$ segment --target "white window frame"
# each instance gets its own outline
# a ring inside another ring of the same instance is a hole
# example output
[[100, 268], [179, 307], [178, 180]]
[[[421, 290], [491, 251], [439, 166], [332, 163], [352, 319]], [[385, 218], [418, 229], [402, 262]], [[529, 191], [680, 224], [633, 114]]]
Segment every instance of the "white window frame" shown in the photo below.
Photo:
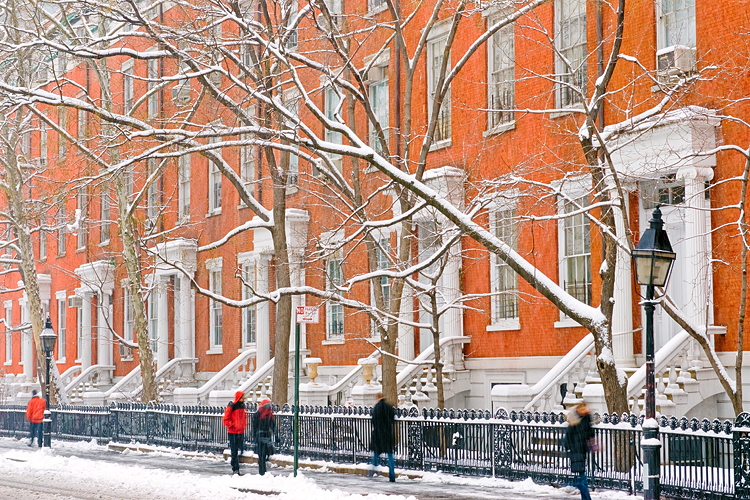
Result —
[[39, 229], [39, 260], [47, 260], [47, 232], [43, 229]]
[[[289, 4], [289, 14], [286, 22], [286, 26], [288, 27], [292, 26], [294, 21], [297, 16], [299, 11], [298, 0], [287, 0]], [[293, 51], [297, 49], [298, 45], [298, 33], [297, 28], [294, 28], [288, 38], [286, 44], [286, 48]]]
[[[223, 304], [211, 298], [209, 300], [209, 349], [205, 354], [219, 354], [223, 353]], [[205, 264], [209, 280], [209, 290], [216, 295], [221, 295], [222, 291], [222, 275], [223, 257], [214, 258], [206, 260]]]
[[129, 114], [133, 111], [134, 99], [134, 60], [127, 60], [121, 66], [121, 70], [123, 77], [123, 109], [125, 114]]
[[88, 194], [85, 188], [80, 188], [77, 197], [77, 208], [80, 212], [80, 217], [78, 222], [77, 235], [77, 251], [85, 248], [88, 242], [88, 234], [86, 226], [88, 211]]
[[[500, 133], [515, 128], [515, 58], [514, 23], [510, 23], [494, 33], [487, 43], [487, 53], [488, 57], [487, 66], [487, 109], [487, 131], [485, 135]], [[513, 12], [510, 8], [496, 8], [485, 11], [483, 15], [487, 17], [487, 24], [488, 28], [501, 21]], [[504, 49], [499, 53], [499, 49]]]
[[158, 292], [157, 290], [160, 285], [158, 276], [153, 276], [152, 281], [152, 288], [149, 293], [147, 301], [148, 325], [149, 343], [152, 353], [157, 354], [159, 349], [158, 336], [159, 308], [158, 299]]
[[61, 132], [58, 132], [58, 158], [64, 158], [67, 153], [67, 139], [63, 132], [67, 132], [67, 108], [61, 106], [58, 110], [58, 127]]
[[[369, 122], [369, 143], [371, 147], [381, 154], [386, 151], [390, 141], [389, 133], [390, 117], [389, 101], [390, 97], [389, 78], [388, 66], [389, 62], [389, 58], [383, 58], [373, 65], [368, 72], [368, 88], [371, 107], [378, 123], [382, 129], [385, 137], [385, 148], [379, 143], [374, 124], [375, 123]], [[385, 99], [382, 98], [385, 93]]]
[[[655, 0], [655, 6], [657, 22], [657, 50], [661, 50], [670, 47], [679, 45], [691, 48], [695, 48], [697, 43], [695, 7], [695, 0], [686, 0], [688, 15], [687, 20], [688, 36], [688, 40], [684, 40], [681, 35], [679, 40], [670, 39], [667, 34], [669, 18], [675, 15], [675, 11], [670, 12], [665, 11], [664, 4], [666, 0]], [[692, 35], [692, 40], [689, 39]]]
[[[150, 183], [147, 189], [147, 210], [148, 228], [153, 228], [158, 218], [159, 212], [159, 194], [158, 177]], [[159, 163], [159, 160], [155, 158], [149, 158], [147, 161], [147, 178], [150, 178], [153, 173], [157, 171]]]
[[387, 4], [386, 0], [368, 0], [368, 14], [371, 15], [379, 13], [387, 10]]
[[[446, 21], [433, 27], [427, 39], [427, 86], [428, 116], [430, 121], [432, 119], [434, 103], [433, 98], [435, 92], [436, 78], [436, 72], [439, 72], [439, 66], [442, 65], [442, 55], [437, 53], [443, 50], [450, 30], [451, 24]], [[452, 142], [452, 136], [451, 131], [452, 127], [451, 90], [450, 85], [440, 109], [440, 116], [436, 127], [434, 140], [431, 146], [431, 150], [438, 149], [444, 147], [450, 146]], [[450, 73], [451, 66], [450, 59], [446, 69], [446, 74]]]
[[109, 197], [110, 187], [108, 183], [104, 183], [102, 186], [102, 192], [100, 196], [100, 246], [109, 243], [111, 236], [110, 226], [111, 208], [110, 195]]
[[59, 205], [57, 216], [58, 231], [57, 240], [57, 255], [58, 257], [66, 255], [67, 237], [67, 228], [66, 201], [64, 198]]
[[[147, 90], [149, 93], [147, 100], [147, 115], [149, 120], [157, 117], [159, 110], [159, 92], [153, 90], [158, 86], [159, 72], [159, 59], [147, 59]], [[147, 49], [147, 52], [157, 51], [156, 46]]]
[[[82, 109], [77, 109], [77, 136], [79, 140], [86, 140], [87, 119], [87, 115], [86, 111]], [[84, 100], [85, 96], [82, 95], [77, 97], [80, 100]]]
[[[491, 322], [486, 331], [520, 330], [520, 301], [518, 296], [519, 286], [518, 276], [505, 261], [499, 258], [496, 254], [491, 253], [490, 281], [492, 294], [491, 301]], [[489, 208], [490, 222], [490, 230], [493, 235], [499, 237], [513, 249], [517, 250], [519, 232], [516, 201], [517, 193], [514, 192], [497, 201]], [[515, 316], [505, 314], [503, 310], [507, 311], [508, 307], [515, 308]], [[499, 233], [501, 226], [507, 234], [508, 238], [503, 238]], [[511, 280], [501, 280], [501, 275], [508, 277], [510, 272]], [[507, 224], [508, 218], [510, 216], [510, 224]], [[505, 301], [511, 301], [510, 306]], [[509, 294], [499, 295], [504, 292]]]
[[[566, 206], [572, 199], [578, 203], [583, 199], [588, 206], [592, 183], [591, 177], [587, 175], [572, 179], [568, 179], [563, 186], [558, 182], [552, 185], [565, 195], [558, 198], [558, 239], [559, 285], [562, 289], [567, 289], [568, 260], [586, 255], [585, 253], [579, 254], [566, 255], [566, 230], [571, 222], [569, 217], [565, 217]], [[592, 285], [591, 252], [591, 236], [590, 221], [584, 213], [573, 217], [583, 217], [583, 229], [588, 231], [588, 274], [589, 282], [585, 284], [584, 294], [589, 294], [589, 303], [593, 298], [590, 289]], [[560, 320], [554, 324], [555, 328], [580, 326], [577, 322], [560, 311]]]
[[[123, 339], [132, 343], [134, 339], [134, 313], [132, 303], [130, 299], [129, 282], [127, 279], [122, 281], [123, 295]], [[121, 343], [120, 346], [120, 359], [129, 361], [133, 359], [133, 349], [130, 349]]]
[[[250, 252], [238, 255], [238, 265], [241, 270], [244, 282], [242, 285], [242, 300], [247, 300], [252, 299], [254, 295], [253, 290], [257, 289], [257, 264], [255, 258], [255, 254]], [[243, 348], [249, 348], [255, 346], [257, 342], [257, 335], [258, 331], [257, 324], [257, 310], [256, 306], [248, 306], [242, 308], [242, 344]]]
[[179, 176], [178, 198], [179, 222], [183, 224], [190, 221], [191, 184], [191, 155], [183, 152], [178, 159], [178, 178]]
[[[587, 95], [587, 44], [586, 21], [586, 0], [555, 0], [555, 45], [557, 50], [569, 60], [572, 66], [571, 70], [576, 71], [577, 87], [583, 91], [584, 96]], [[556, 105], [558, 109], [573, 108], [581, 107], [583, 97], [574, 90], [576, 85], [565, 85], [565, 81], [571, 82], [571, 76], [561, 57], [555, 56], [555, 70], [557, 83], [555, 87]], [[576, 43], [565, 43], [568, 33], [563, 31], [571, 27], [573, 22], [580, 22], [581, 15], [583, 19], [583, 26]], [[563, 19], [564, 5], [578, 4], [583, 6], [583, 13]], [[583, 51], [581, 60], [571, 60], [571, 54], [581, 50], [581, 46]]]
[[5, 317], [5, 360], [4, 365], [8, 366], [12, 365], [13, 360], [12, 359], [12, 300], [4, 301]]
[[67, 344], [66, 340], [67, 306], [67, 292], [64, 290], [56, 292], [57, 312], [57, 333], [58, 337], [56, 345], [57, 349], [57, 363], [66, 363], [66, 350]]
[[[298, 153], [300, 145], [296, 142], [290, 145], [296, 152], [289, 152], [287, 184], [287, 194], [291, 194], [297, 191], [299, 183], [299, 158]], [[297, 89], [284, 93], [284, 105], [287, 111], [298, 117], [299, 109], [299, 103], [300, 95]], [[295, 138], [297, 135], [297, 128], [295, 123], [288, 123], [289, 129], [294, 130]]]
[[40, 122], [40, 163], [43, 167], [47, 164], [48, 154], [48, 130], [46, 122]]
[[[208, 160], [208, 204], [209, 210], [207, 217], [222, 214], [222, 174], [217, 165], [213, 160]], [[207, 144], [215, 144], [221, 142], [220, 137], [210, 137]], [[222, 158], [222, 153], [221, 148], [213, 148], [212, 153]]]
[[[326, 305], [326, 340], [331, 341], [340, 341], [345, 339], [345, 321], [344, 306], [337, 302], [330, 301]], [[326, 287], [327, 291], [340, 295], [344, 294], [337, 290], [334, 284], [339, 285], [343, 283], [343, 256], [341, 250], [338, 250], [329, 255], [325, 261], [326, 269], [325, 273], [326, 277]], [[338, 268], [339, 276], [331, 277], [332, 266], [338, 263]], [[334, 332], [337, 328], [340, 332]]]

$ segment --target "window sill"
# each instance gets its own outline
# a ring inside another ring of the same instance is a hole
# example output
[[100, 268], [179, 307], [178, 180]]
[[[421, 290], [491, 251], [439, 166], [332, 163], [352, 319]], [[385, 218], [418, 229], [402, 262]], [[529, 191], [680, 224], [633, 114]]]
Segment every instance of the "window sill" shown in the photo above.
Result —
[[368, 10], [367, 14], [366, 15], [367, 17], [371, 17], [381, 13], [387, 11], [387, 5], [383, 5], [376, 8], [371, 11]]
[[99, 243], [101, 244], [97, 245], [100, 247], [108, 246], [109, 245], [111, 240], [109, 239], [106, 240]]
[[131, 356], [132, 357], [120, 358], [121, 363], [122, 362], [129, 362], [134, 360], [135, 359]]
[[560, 118], [573, 115], [574, 114], [583, 112], [583, 107], [580, 105], [572, 105], [556, 111], [550, 113], [550, 118], [553, 119]]
[[285, 194], [288, 196], [295, 194], [299, 191], [299, 189], [296, 184], [293, 186], [287, 187], [286, 190]]
[[222, 213], [222, 209], [220, 208], [213, 210], [206, 214], [205, 218], [209, 218], [221, 215]]
[[76, 364], [82, 364], [82, 360], [79, 358], [77, 359], [75, 359], [74, 362]]
[[5, 366], [12, 366], [12, 360], [9, 360], [5, 362], [2, 364]]
[[215, 346], [205, 352], [208, 356], [209, 355], [223, 354], [223, 350], [222, 346]]
[[554, 328], [574, 328], [583, 327], [579, 323], [571, 318], [566, 317], [554, 323]]
[[431, 144], [429, 151], [431, 152], [447, 148], [451, 146], [452, 146], [452, 139], [445, 139], [447, 140], [442, 140], [442, 141]]
[[516, 123], [514, 119], [513, 121], [493, 127], [492, 129], [486, 130], [483, 134], [484, 137], [489, 137], [493, 135], [500, 134], [516, 128]]
[[345, 344], [345, 339], [343, 338], [338, 338], [334, 339], [327, 339], [322, 341], [320, 345], [341, 345]]
[[86, 248], [84, 247], [80, 247], [76, 249], [75, 252], [77, 254], [85, 252]]
[[243, 347], [239, 349], [238, 348], [238, 353], [242, 353], [248, 350], [255, 349], [256, 349], [256, 344], [254, 343], [250, 344], [248, 344]]
[[519, 319], [508, 319], [504, 320], [500, 320], [486, 327], [486, 331], [490, 332], [495, 331], [515, 331], [520, 330], [520, 323]]
[[56, 360], [56, 364], [64, 364], [66, 363], [66, 359], [64, 358], [60, 358]]
[[65, 257], [66, 255], [66, 253], [59, 253], [56, 255], [56, 259], [57, 258]]

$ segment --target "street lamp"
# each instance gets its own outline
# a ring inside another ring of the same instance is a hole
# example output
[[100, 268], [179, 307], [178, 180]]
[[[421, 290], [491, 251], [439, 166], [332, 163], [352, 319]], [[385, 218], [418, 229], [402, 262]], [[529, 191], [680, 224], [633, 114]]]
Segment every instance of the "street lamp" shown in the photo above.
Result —
[[660, 458], [659, 454], [661, 445], [658, 436], [659, 430], [655, 412], [655, 379], [653, 317], [655, 308], [654, 295], [654, 286], [665, 287], [676, 256], [663, 227], [660, 210], [657, 206], [650, 221], [650, 226], [643, 234], [637, 246], [631, 253], [635, 263], [636, 279], [640, 285], [646, 286], [646, 299], [643, 303], [646, 316], [646, 419], [643, 426], [643, 451], [644, 459], [643, 484], [645, 500], [658, 500], [660, 496]]
[[52, 327], [50, 318], [48, 317], [44, 328], [40, 335], [41, 343], [46, 355], [46, 389], [45, 393], [46, 397], [46, 408], [44, 413], [43, 428], [44, 437], [43, 442], [43, 447], [51, 447], [51, 428], [50, 393], [50, 361], [57, 337]]

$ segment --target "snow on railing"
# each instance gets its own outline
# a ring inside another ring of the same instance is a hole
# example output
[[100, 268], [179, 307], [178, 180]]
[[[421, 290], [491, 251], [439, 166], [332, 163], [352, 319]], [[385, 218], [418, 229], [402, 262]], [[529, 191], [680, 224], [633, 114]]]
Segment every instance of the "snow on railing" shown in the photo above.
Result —
[[198, 389], [197, 394], [198, 400], [202, 402], [207, 401], [211, 391], [218, 390], [229, 390], [241, 386], [255, 372], [254, 361], [257, 355], [257, 349], [248, 349], [243, 351], [221, 370]]
[[271, 392], [271, 384], [275, 358], [271, 358], [266, 364], [256, 370], [250, 378], [241, 385], [240, 385], [238, 390], [241, 390], [247, 394], [249, 393], [251, 401], [254, 403], [261, 399], [269, 396]]
[[102, 381], [102, 376], [106, 375], [110, 376], [115, 369], [115, 366], [103, 365], [92, 365], [84, 370], [66, 386], [66, 391], [69, 396], [71, 402], [82, 402], [84, 393], [91, 389], [96, 390]]
[[[435, 379], [436, 373], [434, 369], [428, 362], [435, 360], [434, 344], [428, 347], [408, 365], [398, 373], [396, 385], [399, 396], [399, 404], [409, 405], [415, 402], [422, 402], [423, 404], [432, 399], [431, 394], [436, 393]], [[450, 360], [456, 356], [462, 356], [462, 354], [455, 354], [455, 349], [459, 349], [462, 345], [470, 342], [470, 338], [462, 336], [453, 336], [441, 339], [439, 344], [441, 351], [441, 359]], [[443, 373], [447, 374], [453, 371], [453, 362], [447, 364]], [[422, 377], [426, 377], [426, 381], [423, 386]], [[447, 355], [453, 350], [451, 358]], [[446, 393], [446, 399], [450, 396]]]

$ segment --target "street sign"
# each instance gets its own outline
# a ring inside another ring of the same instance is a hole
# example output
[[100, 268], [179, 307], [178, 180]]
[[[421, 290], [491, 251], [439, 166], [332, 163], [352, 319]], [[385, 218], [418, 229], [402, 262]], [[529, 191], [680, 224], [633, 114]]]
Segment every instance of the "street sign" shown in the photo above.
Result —
[[318, 307], [314, 306], [297, 306], [296, 309], [296, 323], [317, 324], [319, 321], [319, 311]]

